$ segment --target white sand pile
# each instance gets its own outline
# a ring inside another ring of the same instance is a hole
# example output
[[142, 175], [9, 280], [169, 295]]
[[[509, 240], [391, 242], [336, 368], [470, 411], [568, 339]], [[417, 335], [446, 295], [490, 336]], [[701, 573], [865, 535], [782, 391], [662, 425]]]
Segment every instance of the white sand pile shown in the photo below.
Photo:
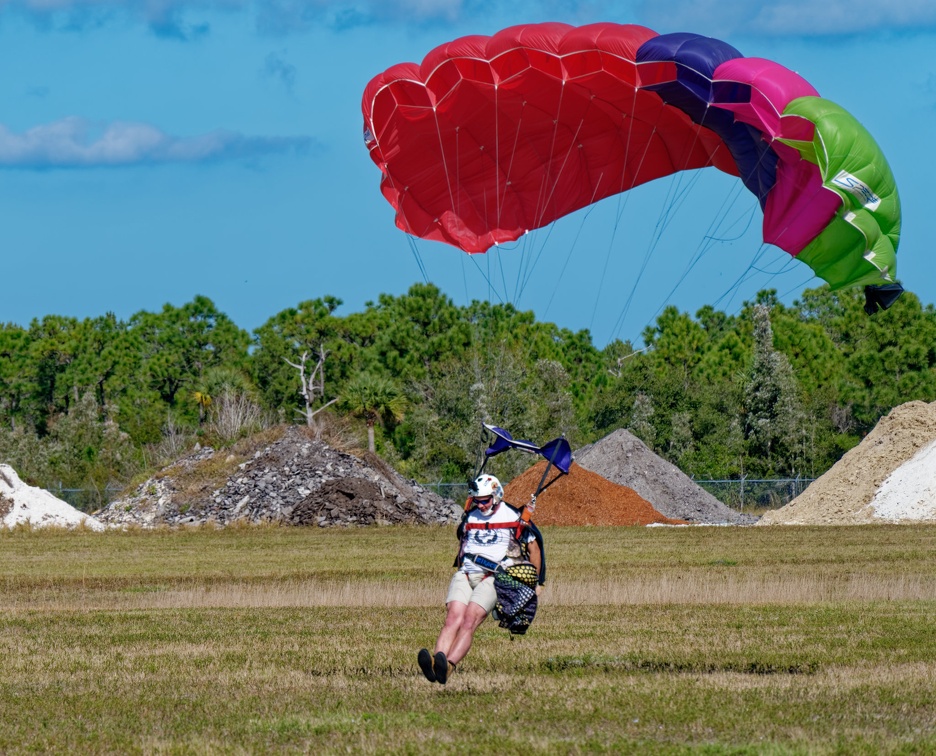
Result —
[[105, 529], [104, 524], [92, 517], [83, 513], [43, 489], [25, 484], [10, 465], [0, 464], [0, 527], [14, 527], [21, 524], [27, 524], [33, 527], [61, 527], [70, 528], [81, 526], [97, 532]]
[[936, 521], [936, 440], [915, 454], [910, 460], [899, 467], [884, 481], [872, 500], [870, 505], [875, 519], [889, 522], [924, 521]]
[[880, 522], [936, 522], [936, 403], [914, 401], [896, 407], [884, 417], [860, 444], [845, 454], [839, 462], [814, 482], [798, 497], [783, 508], [766, 513], [757, 524], [823, 524], [844, 525]]

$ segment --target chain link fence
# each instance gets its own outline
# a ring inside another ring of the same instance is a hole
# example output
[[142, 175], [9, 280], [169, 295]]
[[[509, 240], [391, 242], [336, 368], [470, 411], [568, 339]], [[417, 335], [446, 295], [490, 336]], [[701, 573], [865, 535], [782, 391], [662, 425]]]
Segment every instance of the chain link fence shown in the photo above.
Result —
[[694, 482], [730, 508], [740, 511], [756, 509], [777, 509], [789, 503], [803, 492], [814, 479], [798, 477], [796, 478], [769, 479], [694, 480]]
[[115, 486], [108, 486], [103, 489], [89, 488], [65, 488], [60, 484], [56, 487], [51, 487], [47, 490], [56, 497], [82, 512], [89, 514], [102, 508], [117, 498], [122, 488]]

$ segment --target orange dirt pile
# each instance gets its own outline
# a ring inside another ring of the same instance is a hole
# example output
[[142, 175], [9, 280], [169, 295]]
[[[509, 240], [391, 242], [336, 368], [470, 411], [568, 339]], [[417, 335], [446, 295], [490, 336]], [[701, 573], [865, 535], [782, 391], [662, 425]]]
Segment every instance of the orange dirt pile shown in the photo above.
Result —
[[[663, 515], [632, 489], [609, 481], [573, 462], [569, 474], [558, 479], [538, 496], [533, 522], [543, 526], [580, 526], [584, 525], [605, 526], [629, 526], [655, 524], [686, 524], [683, 520], [670, 519]], [[509, 482], [505, 489], [505, 499], [516, 506], [528, 502], [540, 481], [547, 463], [542, 461]], [[550, 480], [555, 476], [554, 468], [549, 475]]]

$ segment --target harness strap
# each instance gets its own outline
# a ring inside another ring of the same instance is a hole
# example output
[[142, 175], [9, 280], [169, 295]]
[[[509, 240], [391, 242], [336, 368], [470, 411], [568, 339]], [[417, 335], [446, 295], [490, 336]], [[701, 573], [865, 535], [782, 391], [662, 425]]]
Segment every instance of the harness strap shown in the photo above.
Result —
[[469, 522], [464, 525], [465, 530], [480, 530], [503, 529], [509, 529], [517, 527], [517, 523], [515, 522], [492, 523], [488, 522], [482, 523], [471, 523]]
[[467, 553], [465, 557], [484, 569], [492, 573], [500, 571], [502, 567], [498, 563], [479, 555]]

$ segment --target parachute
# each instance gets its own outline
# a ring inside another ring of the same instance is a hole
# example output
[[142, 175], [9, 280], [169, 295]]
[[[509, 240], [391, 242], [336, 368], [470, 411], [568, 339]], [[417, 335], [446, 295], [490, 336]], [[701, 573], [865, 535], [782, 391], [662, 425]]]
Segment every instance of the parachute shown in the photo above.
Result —
[[408, 234], [453, 245], [469, 253], [480, 253], [605, 198], [676, 172], [712, 166], [741, 180], [763, 209], [763, 238], [810, 267], [834, 289], [865, 285], [867, 294], [885, 286], [888, 294], [875, 301], [886, 308], [903, 290], [895, 280], [901, 209], [895, 181], [884, 155], [869, 133], [845, 109], [826, 99], [798, 74], [770, 60], [746, 57], [725, 42], [691, 33], [658, 34], [643, 26], [602, 23], [576, 27], [555, 22], [509, 27], [491, 36], [467, 36], [439, 46], [420, 63], [398, 63], [372, 79], [363, 93], [364, 137], [370, 156], [382, 172], [381, 192], [396, 211], [396, 225]]

